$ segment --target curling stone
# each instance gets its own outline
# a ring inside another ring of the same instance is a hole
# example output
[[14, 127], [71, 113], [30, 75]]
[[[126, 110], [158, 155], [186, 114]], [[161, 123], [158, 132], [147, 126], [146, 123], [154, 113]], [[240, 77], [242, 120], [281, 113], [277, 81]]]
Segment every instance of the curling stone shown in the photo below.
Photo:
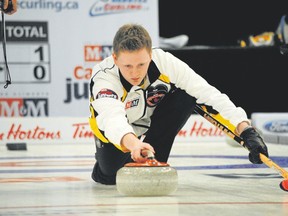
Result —
[[130, 196], [163, 196], [171, 194], [177, 190], [178, 182], [178, 175], [176, 169], [172, 168], [169, 164], [157, 161], [154, 156], [148, 156], [146, 161], [143, 163], [128, 163], [123, 167], [119, 169], [116, 175], [116, 186], [119, 193]]

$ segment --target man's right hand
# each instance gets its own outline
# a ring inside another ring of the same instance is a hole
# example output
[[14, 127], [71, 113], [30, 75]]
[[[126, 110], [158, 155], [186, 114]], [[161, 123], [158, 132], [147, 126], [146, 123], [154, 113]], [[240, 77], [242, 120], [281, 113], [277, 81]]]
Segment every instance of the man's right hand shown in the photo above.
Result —
[[2, 3], [3, 4], [4, 2], [4, 5], [1, 6], [2, 11], [6, 14], [10, 15], [15, 13], [17, 10], [17, 0], [0, 0]]
[[133, 134], [131, 133], [127, 133], [129, 134], [124, 135], [121, 141], [121, 145], [123, 146], [130, 151], [131, 155], [131, 157], [134, 161], [138, 163], [142, 163], [146, 161], [148, 159], [141, 153], [144, 152], [146, 150], [151, 151], [154, 155], [155, 153], [154, 148], [148, 143], [143, 142], [139, 139]]

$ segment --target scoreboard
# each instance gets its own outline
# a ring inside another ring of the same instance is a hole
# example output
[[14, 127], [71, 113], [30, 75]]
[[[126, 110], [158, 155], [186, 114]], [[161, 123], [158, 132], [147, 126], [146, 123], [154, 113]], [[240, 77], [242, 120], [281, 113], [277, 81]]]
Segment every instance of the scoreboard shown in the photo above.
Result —
[[[31, 83], [51, 83], [50, 51], [50, 47], [48, 38], [48, 27], [47, 22], [11, 22], [7, 21], [5, 25], [6, 25], [7, 55], [7, 60], [11, 75], [12, 83], [18, 84]], [[1, 84], [5, 79], [5, 64], [3, 54], [0, 60], [0, 78]], [[3, 48], [3, 44], [1, 44], [1, 51]], [[3, 39], [1, 36], [1, 42]]]

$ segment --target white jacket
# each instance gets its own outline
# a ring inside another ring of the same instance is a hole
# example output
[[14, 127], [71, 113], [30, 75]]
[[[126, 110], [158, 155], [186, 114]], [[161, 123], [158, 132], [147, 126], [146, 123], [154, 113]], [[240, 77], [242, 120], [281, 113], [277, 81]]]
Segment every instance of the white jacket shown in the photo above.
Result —
[[[114, 63], [112, 56], [108, 57], [98, 64], [94, 66], [90, 86], [91, 97], [90, 106], [94, 112], [96, 119], [93, 130], [95, 135], [103, 141], [110, 142], [120, 149], [120, 142], [123, 136], [128, 133], [134, 133], [137, 137], [143, 134], [148, 130], [150, 123], [150, 118], [155, 108], [165, 94], [171, 90], [171, 84], [184, 90], [189, 94], [197, 99], [196, 103], [209, 105], [219, 112], [222, 117], [229, 120], [234, 126], [243, 121], [249, 121], [245, 112], [241, 107], [236, 107], [230, 100], [227, 95], [222, 93], [212, 86], [185, 63], [168, 52], [165, 52], [161, 49], [156, 48], [152, 50], [152, 60], [149, 67], [146, 79], [141, 87], [137, 86], [131, 86], [123, 77], [120, 73], [118, 68]], [[90, 117], [90, 126], [95, 119]]]

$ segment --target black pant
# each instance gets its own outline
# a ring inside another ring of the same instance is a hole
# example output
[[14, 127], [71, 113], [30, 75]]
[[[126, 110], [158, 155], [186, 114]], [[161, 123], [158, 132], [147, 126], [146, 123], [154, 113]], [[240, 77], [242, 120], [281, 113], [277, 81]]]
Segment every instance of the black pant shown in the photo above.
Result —
[[[152, 145], [155, 151], [155, 158], [161, 162], [167, 162], [175, 137], [193, 112], [197, 100], [186, 93], [186, 92], [180, 89], [176, 89], [167, 94], [156, 108], [151, 118], [151, 125], [145, 136], [144, 141]], [[96, 152], [95, 156], [96, 160], [92, 174], [92, 179], [97, 182], [110, 185], [116, 184], [116, 172], [127, 163], [132, 162], [130, 153], [124, 153], [118, 149], [111, 143], [103, 143], [96, 138], [95, 140], [96, 144]]]

